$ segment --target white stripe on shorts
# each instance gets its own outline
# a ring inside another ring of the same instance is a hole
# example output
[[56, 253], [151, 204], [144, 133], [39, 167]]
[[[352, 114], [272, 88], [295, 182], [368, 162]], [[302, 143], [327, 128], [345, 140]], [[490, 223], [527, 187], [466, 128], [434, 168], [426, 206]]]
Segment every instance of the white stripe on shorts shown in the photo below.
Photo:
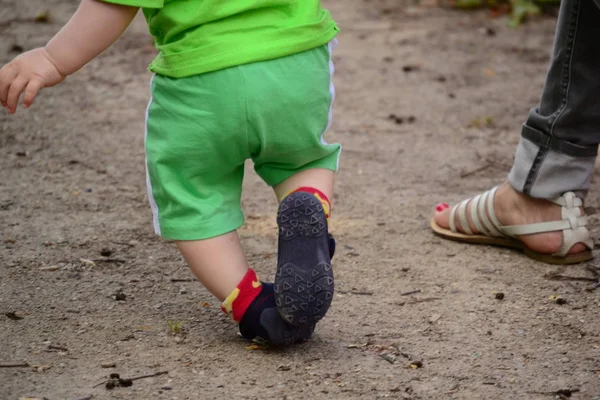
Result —
[[145, 129], [144, 146], [146, 154], [145, 158], [146, 174], [147, 195], [149, 200], [153, 215], [153, 222], [154, 230], [157, 235], [161, 235], [161, 231], [159, 223], [158, 211], [158, 207], [152, 193], [152, 187], [148, 167], [148, 161], [146, 149], [146, 144], [148, 133], [148, 123], [149, 111], [151, 106], [153, 102], [152, 90], [154, 79], [156, 75], [153, 75], [150, 82], [151, 96], [146, 110], [145, 119]]
[[[325, 141], [324, 136], [327, 131], [330, 127], [332, 123], [333, 119], [333, 104], [335, 99], [336, 93], [333, 78], [334, 73], [335, 69], [334, 64], [332, 59], [332, 55], [334, 51], [337, 46], [338, 42], [337, 38], [335, 38], [328, 43], [328, 47], [330, 59], [329, 58], [330, 81], [330, 85], [331, 101], [329, 109], [328, 118], [328, 122], [324, 132], [321, 135], [321, 141], [324, 145], [330, 144]], [[336, 164], [336, 169], [339, 169], [340, 158], [342, 150], [341, 143]]]

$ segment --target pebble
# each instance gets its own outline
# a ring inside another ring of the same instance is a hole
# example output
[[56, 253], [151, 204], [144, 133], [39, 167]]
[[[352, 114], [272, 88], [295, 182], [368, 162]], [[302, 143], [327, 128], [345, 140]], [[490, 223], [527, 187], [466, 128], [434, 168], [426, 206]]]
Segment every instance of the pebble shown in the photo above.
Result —
[[101, 364], [101, 367], [104, 368], [114, 368], [116, 367], [116, 363], [114, 362], [108, 362], [110, 363], [105, 363]]

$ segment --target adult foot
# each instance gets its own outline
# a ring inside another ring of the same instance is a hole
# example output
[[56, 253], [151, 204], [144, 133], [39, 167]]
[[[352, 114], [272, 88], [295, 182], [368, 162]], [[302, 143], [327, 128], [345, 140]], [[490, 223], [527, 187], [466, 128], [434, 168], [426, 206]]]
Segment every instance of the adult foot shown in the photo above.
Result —
[[[547, 200], [537, 199], [524, 195], [514, 190], [507, 182], [497, 189], [493, 205], [496, 216], [501, 224], [505, 226], [531, 224], [562, 220], [561, 207]], [[524, 235], [517, 237], [521, 242], [532, 251], [544, 254], [553, 254], [561, 249], [563, 242], [563, 235], [561, 231]], [[435, 223], [442, 228], [448, 229], [450, 225], [450, 216], [452, 208], [442, 202], [436, 208], [434, 219]], [[470, 230], [475, 234], [480, 233], [473, 221], [471, 215], [471, 201], [467, 206], [467, 217]], [[585, 244], [577, 243], [569, 249], [568, 255], [581, 253], [588, 250]], [[454, 217], [456, 226], [461, 233], [469, 233], [460, 223], [458, 213]], [[584, 215], [583, 207], [581, 207], [581, 215]]]

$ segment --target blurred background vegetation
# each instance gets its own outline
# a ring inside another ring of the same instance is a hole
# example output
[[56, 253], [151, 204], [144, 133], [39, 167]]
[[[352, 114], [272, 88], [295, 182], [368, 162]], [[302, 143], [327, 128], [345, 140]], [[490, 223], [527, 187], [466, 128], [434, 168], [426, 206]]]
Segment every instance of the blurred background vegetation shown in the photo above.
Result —
[[528, 17], [537, 15], [550, 10], [555, 10], [560, 3], [560, 0], [445, 0], [444, 3], [453, 8], [466, 10], [473, 9], [479, 9], [486, 8], [491, 10], [493, 14], [500, 16], [505, 14], [509, 16], [508, 22], [510, 27], [517, 27], [527, 20]]

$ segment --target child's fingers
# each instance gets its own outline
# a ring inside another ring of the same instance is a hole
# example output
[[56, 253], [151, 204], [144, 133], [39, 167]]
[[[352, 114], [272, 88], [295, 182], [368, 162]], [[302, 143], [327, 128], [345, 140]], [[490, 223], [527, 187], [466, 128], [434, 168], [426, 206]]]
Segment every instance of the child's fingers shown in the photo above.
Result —
[[8, 93], [7, 100], [6, 99], [7, 106], [10, 112], [15, 112], [19, 98], [24, 90], [28, 83], [27, 79], [21, 77], [17, 77], [10, 86]]
[[13, 80], [17, 77], [17, 72], [10, 64], [0, 69], [0, 102], [3, 106], [7, 106], [7, 100], [9, 89]]
[[24, 92], [23, 99], [23, 106], [26, 108], [30, 107], [34, 100], [40, 90], [44, 85], [43, 81], [39, 79], [32, 79], [27, 85]]

